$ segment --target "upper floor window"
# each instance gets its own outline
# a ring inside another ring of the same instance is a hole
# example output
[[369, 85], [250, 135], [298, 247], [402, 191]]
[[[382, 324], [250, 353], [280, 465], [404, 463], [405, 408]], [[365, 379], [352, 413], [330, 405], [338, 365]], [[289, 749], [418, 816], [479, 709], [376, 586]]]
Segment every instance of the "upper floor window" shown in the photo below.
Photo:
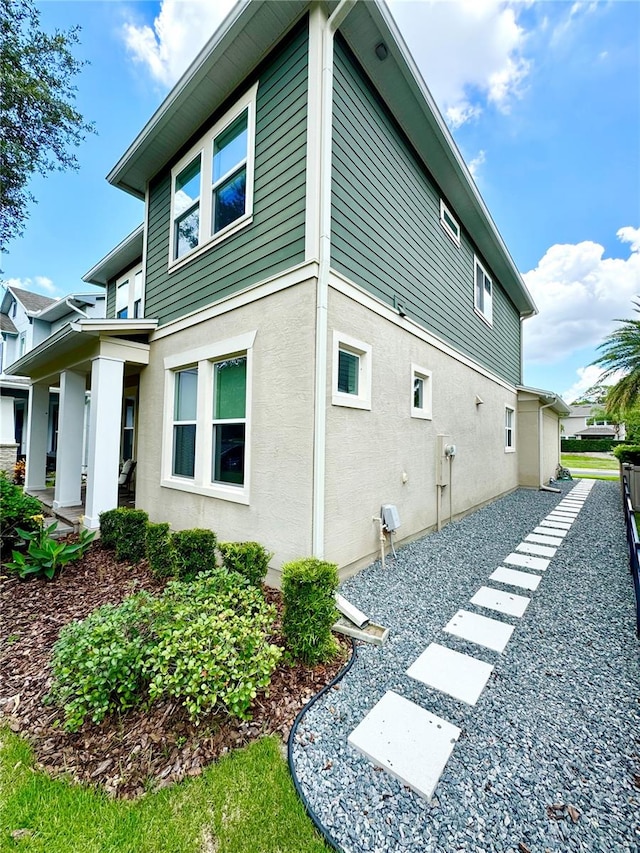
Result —
[[445, 231], [457, 246], [460, 246], [460, 226], [455, 218], [442, 199], [440, 201], [440, 221]]
[[231, 234], [251, 221], [253, 205], [253, 175], [254, 169], [256, 84], [181, 160], [172, 170], [171, 245], [170, 266], [199, 249], [207, 247]]
[[138, 266], [133, 268], [116, 280], [116, 318], [120, 319], [135, 318], [141, 318], [143, 315], [143, 276], [142, 267]]
[[474, 257], [474, 304], [475, 308], [486, 322], [492, 325], [492, 297], [493, 289], [492, 280], [478, 259]]

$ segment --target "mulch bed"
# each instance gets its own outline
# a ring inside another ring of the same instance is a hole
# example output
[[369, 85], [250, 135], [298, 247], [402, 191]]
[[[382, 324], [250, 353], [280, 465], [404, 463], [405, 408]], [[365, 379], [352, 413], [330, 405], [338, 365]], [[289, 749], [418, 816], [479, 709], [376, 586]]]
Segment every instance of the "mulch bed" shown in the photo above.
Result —
[[[132, 798], [146, 791], [165, 787], [186, 777], [199, 775], [205, 766], [222, 755], [265, 734], [274, 733], [286, 740], [298, 710], [342, 668], [350, 652], [350, 644], [342, 642], [342, 658], [325, 666], [310, 667], [281, 663], [274, 673], [268, 695], [259, 695], [252, 707], [252, 718], [247, 723], [224, 716], [212, 717], [195, 726], [189, 721], [187, 713], [174, 702], [155, 703], [149, 711], [135, 710], [122, 715], [108, 715], [100, 725], [86, 722], [76, 734], [65, 733], [57, 723], [59, 712], [41, 701], [51, 686], [50, 660], [52, 648], [62, 627], [71, 620], [83, 619], [99, 605], [120, 602], [125, 596], [142, 589], [157, 593], [165, 586], [152, 575], [145, 561], [135, 567], [119, 563], [97, 542], [82, 560], [68, 565], [53, 581], [35, 580], [21, 581], [14, 576], [0, 575], [0, 722], [27, 738], [34, 749], [39, 768], [54, 776], [65, 774], [76, 781], [100, 784], [112, 796]], [[265, 587], [267, 598], [282, 611], [279, 591]], [[272, 641], [284, 645], [279, 634]]]

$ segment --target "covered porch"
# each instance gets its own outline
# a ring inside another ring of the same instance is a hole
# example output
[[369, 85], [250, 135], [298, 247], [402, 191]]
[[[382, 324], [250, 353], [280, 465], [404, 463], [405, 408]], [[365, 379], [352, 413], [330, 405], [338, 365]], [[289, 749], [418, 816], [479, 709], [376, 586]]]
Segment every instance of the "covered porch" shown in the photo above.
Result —
[[[76, 526], [81, 515], [85, 528], [98, 529], [100, 512], [118, 507], [120, 500], [135, 501], [131, 493], [120, 492], [118, 482], [124, 452], [127, 458], [135, 458], [137, 399], [140, 373], [149, 362], [149, 335], [157, 325], [156, 320], [99, 320], [74, 321], [10, 366], [11, 374], [25, 376], [31, 380], [26, 446], [25, 490], [44, 501], [56, 516]], [[59, 405], [55, 487], [47, 488], [46, 456], [49, 419], [49, 390], [59, 387]]]

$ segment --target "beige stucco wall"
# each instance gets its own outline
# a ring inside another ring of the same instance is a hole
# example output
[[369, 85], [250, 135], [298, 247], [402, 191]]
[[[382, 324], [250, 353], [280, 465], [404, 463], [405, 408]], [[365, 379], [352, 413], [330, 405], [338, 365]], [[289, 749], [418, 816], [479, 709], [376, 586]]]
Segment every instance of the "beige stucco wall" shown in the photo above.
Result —
[[543, 409], [543, 447], [542, 451], [543, 473], [543, 483], [548, 485], [550, 478], [555, 478], [558, 464], [560, 463], [560, 442], [559, 415], [550, 408]]
[[[516, 392], [460, 362], [350, 298], [331, 289], [329, 302], [326, 506], [325, 557], [344, 567], [375, 555], [378, 547], [377, 527], [372, 520], [384, 502], [397, 505], [401, 521], [398, 539], [411, 538], [437, 524], [436, 452], [437, 434], [448, 434], [458, 449], [453, 463], [451, 487], [444, 490], [443, 517], [448, 520], [450, 494], [454, 517], [518, 487], [517, 454], [504, 452], [505, 405], [516, 408]], [[331, 405], [331, 372], [334, 329], [372, 346], [372, 411]], [[433, 420], [411, 418], [411, 364], [433, 371]], [[476, 406], [476, 394], [485, 402]]]
[[[153, 342], [149, 366], [141, 372], [140, 382], [138, 456], [136, 504], [148, 511], [152, 521], [170, 521], [174, 529], [201, 527], [213, 529], [221, 540], [257, 540], [276, 554], [272, 566], [311, 553], [315, 291], [314, 283], [310, 281], [276, 293]], [[251, 466], [250, 506], [161, 486], [162, 427], [164, 406], [164, 358], [253, 331], [257, 330], [253, 351]]]
[[521, 393], [518, 397], [517, 422], [517, 449], [519, 464], [519, 484], [525, 487], [536, 488], [540, 486], [539, 446], [539, 398], [533, 395]]

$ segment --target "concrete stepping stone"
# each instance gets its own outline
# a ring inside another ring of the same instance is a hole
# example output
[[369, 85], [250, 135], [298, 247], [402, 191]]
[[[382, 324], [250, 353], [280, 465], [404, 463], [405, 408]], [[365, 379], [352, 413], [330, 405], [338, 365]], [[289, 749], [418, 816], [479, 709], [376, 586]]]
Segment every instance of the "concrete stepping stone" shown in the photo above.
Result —
[[455, 615], [443, 629], [444, 631], [497, 652], [502, 653], [512, 635], [515, 626], [461, 609]]
[[503, 583], [524, 588], [532, 591], [536, 590], [541, 580], [542, 576], [500, 566], [491, 574], [489, 579]]
[[544, 519], [543, 518], [542, 524], [560, 529], [563, 529], [568, 531], [571, 527], [571, 522], [561, 521], [551, 515]]
[[532, 556], [513, 552], [502, 560], [508, 564], [542, 571], [546, 570], [551, 560], [545, 558]]
[[469, 601], [477, 606], [494, 610], [503, 614], [518, 617], [522, 617], [531, 599], [525, 596], [522, 596], [489, 587], [482, 586]]
[[524, 552], [539, 556], [547, 557], [551, 558], [555, 555], [557, 548], [545, 546], [540, 544], [528, 541], [524, 541], [516, 546], [516, 551]]
[[406, 674], [423, 683], [470, 705], [475, 705], [493, 670], [493, 665], [432, 642], [408, 669]]
[[557, 537], [543, 534], [531, 533], [525, 537], [524, 541], [545, 545], [557, 547], [562, 544], [562, 539]]
[[577, 512], [579, 511], [565, 510], [555, 508], [549, 515], [566, 516], [572, 520], [576, 518], [579, 513]]
[[371, 761], [419, 795], [429, 800], [440, 778], [461, 731], [458, 727], [424, 709], [392, 691], [388, 691], [353, 731], [348, 737], [348, 743]]
[[567, 535], [568, 531], [566, 530], [551, 527], [547, 526], [536, 526], [533, 531], [533, 534], [528, 535], [541, 535], [547, 537], [556, 537], [562, 539]]

